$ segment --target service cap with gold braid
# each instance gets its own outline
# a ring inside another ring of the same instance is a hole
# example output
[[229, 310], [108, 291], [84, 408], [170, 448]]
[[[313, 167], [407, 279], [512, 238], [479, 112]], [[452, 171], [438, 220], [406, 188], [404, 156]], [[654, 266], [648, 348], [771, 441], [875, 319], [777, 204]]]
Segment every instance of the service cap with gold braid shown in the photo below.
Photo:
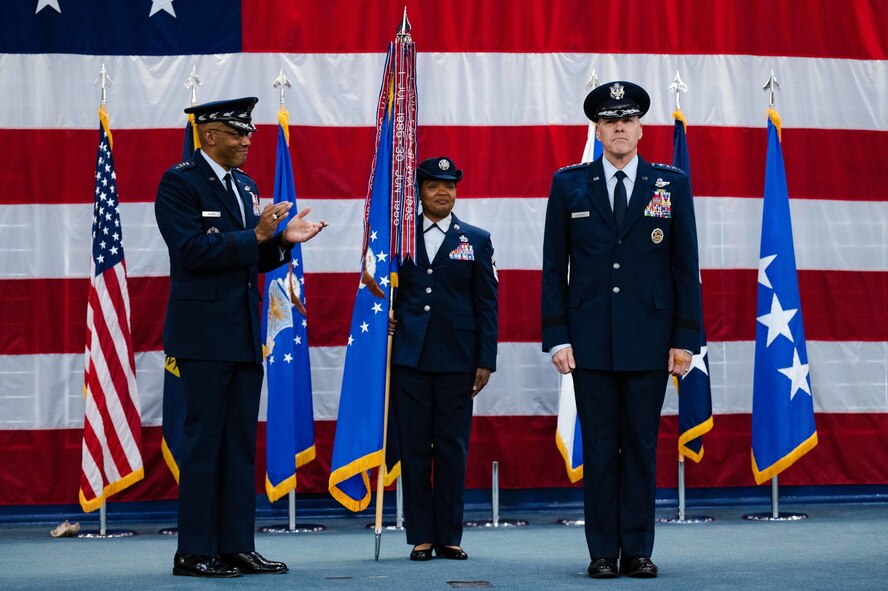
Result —
[[650, 106], [650, 98], [647, 92], [639, 85], [626, 81], [613, 81], [598, 86], [589, 92], [584, 102], [584, 112], [589, 119], [597, 123], [601, 119], [619, 119], [636, 116], [641, 117], [647, 112]]

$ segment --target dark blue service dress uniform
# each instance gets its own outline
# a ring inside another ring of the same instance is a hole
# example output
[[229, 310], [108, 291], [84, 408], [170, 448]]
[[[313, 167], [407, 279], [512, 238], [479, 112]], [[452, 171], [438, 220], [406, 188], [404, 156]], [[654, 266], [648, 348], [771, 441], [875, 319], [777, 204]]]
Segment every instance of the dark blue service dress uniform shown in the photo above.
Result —
[[279, 234], [258, 245], [253, 229], [258, 223], [258, 190], [254, 181], [237, 168], [231, 171], [244, 207], [245, 224], [236, 200], [199, 152], [191, 159], [167, 170], [159, 186], [154, 206], [157, 223], [170, 254], [170, 294], [162, 339], [166, 354], [176, 357], [185, 394], [186, 415], [180, 464], [178, 540], [179, 553], [204, 555], [240, 553], [254, 551], [256, 430], [263, 372], [261, 344], [260, 300], [256, 274], [278, 267], [290, 257]]
[[701, 303], [695, 217], [687, 175], [675, 167], [647, 163], [640, 156], [634, 187], [621, 228], [617, 228], [609, 201], [602, 159], [561, 169], [554, 176], [546, 214], [542, 286], [542, 343], [544, 352], [559, 344], [571, 344], [577, 367], [573, 376], [583, 440], [586, 536], [591, 558], [650, 557], [653, 548], [656, 442], [667, 378], [668, 349], [673, 348], [699, 352]]
[[392, 362], [392, 389], [405, 498], [405, 521], [408, 544], [459, 545], [461, 540], [467, 453], [472, 419], [472, 389], [477, 368], [496, 369], [497, 339], [497, 281], [492, 244], [489, 232], [463, 222], [453, 214], [451, 224], [433, 260], [429, 260], [422, 235], [417, 241], [417, 261], [401, 264], [394, 312], [397, 324], [393, 339]]

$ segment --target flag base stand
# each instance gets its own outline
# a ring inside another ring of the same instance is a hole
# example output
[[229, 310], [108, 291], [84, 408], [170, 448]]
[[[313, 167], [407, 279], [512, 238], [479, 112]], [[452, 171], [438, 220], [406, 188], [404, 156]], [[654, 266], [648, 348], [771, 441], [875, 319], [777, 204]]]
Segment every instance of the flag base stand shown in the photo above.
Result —
[[288, 524], [281, 524], [279, 525], [265, 526], [257, 528], [257, 531], [261, 533], [278, 534], [288, 534], [311, 533], [326, 531], [326, 526], [318, 524], [302, 524], [291, 528]]
[[777, 514], [761, 512], [762, 513], [756, 513], [746, 514], [742, 516], [742, 519], [756, 521], [797, 521], [809, 518], [807, 514], [799, 513], [777, 513]]
[[661, 518], [657, 519], [657, 523], [684, 524], [707, 523], [716, 521], [714, 517], [701, 515], [700, 516], [691, 515], [683, 517], [676, 516], [667, 518]]
[[685, 468], [684, 456], [679, 453], [678, 464], [678, 516], [660, 518], [656, 520], [658, 523], [681, 524], [688, 524], [707, 523], [715, 521], [714, 517], [702, 515], [686, 515], [685, 510], [686, 503]]
[[467, 521], [463, 523], [464, 527], [475, 528], [496, 528], [519, 527], [530, 525], [526, 520], [511, 520], [507, 519], [505, 520], [499, 519], [501, 520]]
[[157, 531], [159, 535], [174, 536], [178, 536], [178, 531], [177, 527], [169, 527], [167, 528], [163, 528]]
[[742, 516], [742, 519], [756, 521], [773, 521], [777, 522], [790, 521], [800, 521], [808, 518], [808, 515], [803, 513], [781, 513], [779, 510], [779, 491], [778, 478], [776, 475], [771, 478], [771, 493], [772, 509], [770, 513], [763, 512], [746, 514]]
[[103, 533], [100, 531], [87, 531], [78, 533], [76, 537], [80, 538], [93, 539], [120, 538], [125, 537], [131, 537], [138, 534], [133, 530], [107, 530]]
[[555, 522], [561, 525], [572, 527], [585, 527], [585, 519], [559, 519]]
[[326, 526], [315, 524], [301, 524], [297, 525], [296, 520], [295, 505], [296, 501], [295, 494], [295, 490], [290, 490], [288, 494], [288, 523], [276, 525], [258, 527], [257, 531], [261, 533], [278, 534], [291, 534], [314, 533], [326, 531]]
[[[400, 474], [396, 480], [396, 521], [392, 522], [381, 522], [381, 531], [404, 531], [404, 517], [402, 480]], [[376, 526], [375, 521], [366, 525], [366, 529], [375, 529]]]
[[[406, 528], [396, 522], [384, 522], [381, 529], [387, 531], [402, 531]], [[364, 527], [367, 529], [375, 529], [375, 523], [369, 523]]]
[[131, 537], [137, 535], [137, 531], [120, 529], [116, 530], [108, 530], [106, 526], [107, 522], [106, 505], [104, 502], [100, 507], [99, 518], [99, 531], [80, 531], [76, 536], [77, 538], [92, 539], [120, 538], [127, 537]]
[[518, 527], [527, 526], [528, 522], [524, 520], [499, 519], [499, 496], [498, 461], [492, 461], [492, 519], [480, 521], [466, 521], [463, 523], [464, 527], [473, 528], [495, 528]]

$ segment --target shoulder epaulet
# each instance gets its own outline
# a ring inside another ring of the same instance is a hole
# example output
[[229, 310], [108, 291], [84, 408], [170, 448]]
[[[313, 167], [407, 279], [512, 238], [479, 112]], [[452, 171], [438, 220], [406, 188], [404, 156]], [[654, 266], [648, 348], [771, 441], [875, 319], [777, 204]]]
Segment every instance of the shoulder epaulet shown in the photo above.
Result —
[[663, 163], [651, 163], [651, 166], [658, 169], [667, 170], [680, 174], [685, 175], [686, 173], [681, 169], [672, 165]]
[[173, 166], [172, 168], [177, 171], [186, 170], [194, 167], [197, 165], [192, 161], [183, 161]]
[[590, 166], [593, 163], [589, 162], [580, 162], [582, 163], [577, 163], [560, 168], [555, 172], [558, 172]]

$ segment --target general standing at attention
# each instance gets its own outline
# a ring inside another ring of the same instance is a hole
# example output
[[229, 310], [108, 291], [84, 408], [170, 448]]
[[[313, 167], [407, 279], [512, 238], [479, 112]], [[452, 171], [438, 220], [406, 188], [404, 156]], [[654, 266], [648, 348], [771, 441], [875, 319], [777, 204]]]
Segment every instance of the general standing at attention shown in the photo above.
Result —
[[246, 160], [252, 133], [251, 112], [258, 99], [250, 97], [189, 107], [185, 112], [194, 114], [202, 147], [190, 161], [180, 163], [165, 172], [158, 189], [155, 205], [157, 223], [170, 254], [170, 293], [163, 335], [165, 354], [176, 357], [184, 391], [186, 411], [179, 483], [178, 546], [172, 574], [202, 577], [236, 577], [243, 573], [285, 573], [288, 569], [283, 562], [268, 561], [254, 550], [256, 432], [263, 371], [257, 274], [287, 263], [291, 246], [315, 236], [327, 223], [306, 221], [307, 208], [292, 218], [282, 232], [276, 233], [279, 224], [286, 220], [292, 203], [269, 204], [260, 212], [258, 187], [240, 168]]
[[461, 220], [451, 213], [456, 200], [456, 186], [463, 174], [447, 156], [424, 160], [416, 170], [422, 209], [419, 226], [423, 233], [417, 241], [416, 261], [401, 264], [394, 313], [395, 318], [392, 357], [392, 393], [403, 480], [407, 542], [413, 545], [410, 560], [431, 560], [433, 551], [440, 557], [461, 560], [469, 558], [461, 547], [466, 465], [474, 398], [484, 388], [496, 366], [497, 344], [497, 276], [490, 233]]
[[603, 145], [603, 156], [593, 162], [566, 167], [554, 175], [545, 221], [542, 288], [542, 343], [560, 374], [572, 373], [583, 444], [585, 531], [591, 562], [587, 571], [592, 578], [610, 578], [622, 574], [633, 577], [655, 577], [659, 569], [651, 560], [654, 539], [655, 463], [660, 416], [669, 374], [683, 376], [700, 346], [701, 299], [695, 216], [687, 174], [669, 165], [649, 164], [638, 155], [637, 145], [643, 134], [640, 119], [648, 110], [651, 99], [642, 87], [622, 80], [601, 85], [588, 94], [583, 107], [588, 118], [597, 123], [596, 135]]

